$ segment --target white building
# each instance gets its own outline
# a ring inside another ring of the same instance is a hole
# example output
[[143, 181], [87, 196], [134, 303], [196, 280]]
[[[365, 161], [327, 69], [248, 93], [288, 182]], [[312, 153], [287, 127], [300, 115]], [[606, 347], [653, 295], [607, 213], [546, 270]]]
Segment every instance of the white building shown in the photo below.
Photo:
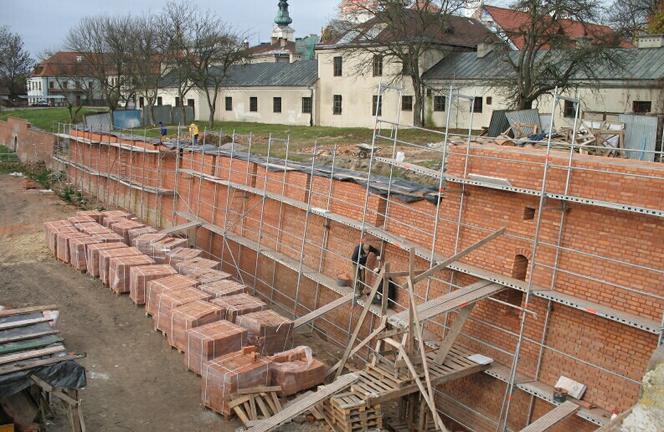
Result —
[[27, 81], [28, 104], [32, 106], [39, 105], [60, 106], [66, 104], [67, 100], [74, 105], [83, 105], [101, 99], [101, 86], [97, 80], [91, 77], [89, 66], [80, 53], [72, 52], [58, 52], [36, 66], [33, 72]]

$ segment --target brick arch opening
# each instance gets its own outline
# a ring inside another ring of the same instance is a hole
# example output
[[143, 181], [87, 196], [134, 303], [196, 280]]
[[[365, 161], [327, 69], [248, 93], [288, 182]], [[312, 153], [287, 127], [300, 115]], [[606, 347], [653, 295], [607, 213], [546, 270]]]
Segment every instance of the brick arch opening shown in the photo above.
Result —
[[13, 151], [16, 152], [18, 148], [18, 137], [15, 135], [13, 138]]
[[526, 280], [529, 264], [528, 258], [524, 255], [519, 254], [515, 256], [512, 272], [512, 277], [520, 280], [524, 281]]

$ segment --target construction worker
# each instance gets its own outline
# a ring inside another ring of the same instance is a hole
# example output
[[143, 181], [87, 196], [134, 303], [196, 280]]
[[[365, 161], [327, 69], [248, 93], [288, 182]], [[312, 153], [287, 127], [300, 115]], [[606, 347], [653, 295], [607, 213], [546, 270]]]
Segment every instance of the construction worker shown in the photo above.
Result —
[[354, 282], [355, 297], [358, 298], [362, 296], [365, 283], [365, 272], [367, 260], [370, 253], [376, 254], [377, 260], [381, 259], [379, 250], [364, 241], [356, 246], [352, 255], [352, 263]]
[[164, 124], [160, 120], [159, 124], [160, 128], [160, 143], [164, 143], [162, 142], [166, 139], [168, 131]]
[[195, 147], [198, 143], [199, 131], [198, 126], [194, 123], [192, 122], [189, 127], [189, 132], [192, 138], [192, 143]]

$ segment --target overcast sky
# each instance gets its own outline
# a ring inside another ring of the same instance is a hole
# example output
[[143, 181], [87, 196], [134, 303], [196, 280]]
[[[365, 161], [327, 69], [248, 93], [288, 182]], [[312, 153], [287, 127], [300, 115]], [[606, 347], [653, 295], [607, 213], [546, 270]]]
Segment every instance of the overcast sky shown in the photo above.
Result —
[[[64, 48], [64, 40], [69, 29], [76, 24], [82, 17], [94, 15], [104, 15], [141, 14], [158, 11], [166, 4], [166, 0], [41, 0], [37, 1], [23, 0], [0, 0], [0, 25], [9, 25], [11, 32], [17, 32], [23, 37], [26, 47], [35, 58], [46, 50], [60, 50]], [[236, 30], [249, 32], [252, 43], [269, 40], [271, 34], [273, 20], [276, 15], [278, 0], [188, 0], [205, 10], [211, 10], [234, 26]], [[290, 10], [294, 28], [298, 37], [313, 33], [320, 33], [320, 29], [337, 13], [338, 0], [289, 0]]]

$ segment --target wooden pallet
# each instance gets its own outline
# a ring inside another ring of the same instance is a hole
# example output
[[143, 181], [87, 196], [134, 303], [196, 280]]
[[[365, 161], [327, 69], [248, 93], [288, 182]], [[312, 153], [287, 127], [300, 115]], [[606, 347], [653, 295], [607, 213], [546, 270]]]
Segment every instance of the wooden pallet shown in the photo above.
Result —
[[369, 407], [363, 395], [351, 391], [349, 392], [341, 393], [324, 402], [322, 409], [325, 420], [332, 429], [337, 432], [350, 432], [365, 431], [373, 429], [382, 429], [383, 425], [383, 421], [381, 407], [379, 404]]
[[260, 386], [241, 390], [234, 394], [229, 406], [246, 427], [252, 426], [258, 419], [266, 419], [278, 413], [282, 409], [281, 404], [276, 394], [281, 391], [281, 386], [276, 386], [270, 387], [264, 386]]

